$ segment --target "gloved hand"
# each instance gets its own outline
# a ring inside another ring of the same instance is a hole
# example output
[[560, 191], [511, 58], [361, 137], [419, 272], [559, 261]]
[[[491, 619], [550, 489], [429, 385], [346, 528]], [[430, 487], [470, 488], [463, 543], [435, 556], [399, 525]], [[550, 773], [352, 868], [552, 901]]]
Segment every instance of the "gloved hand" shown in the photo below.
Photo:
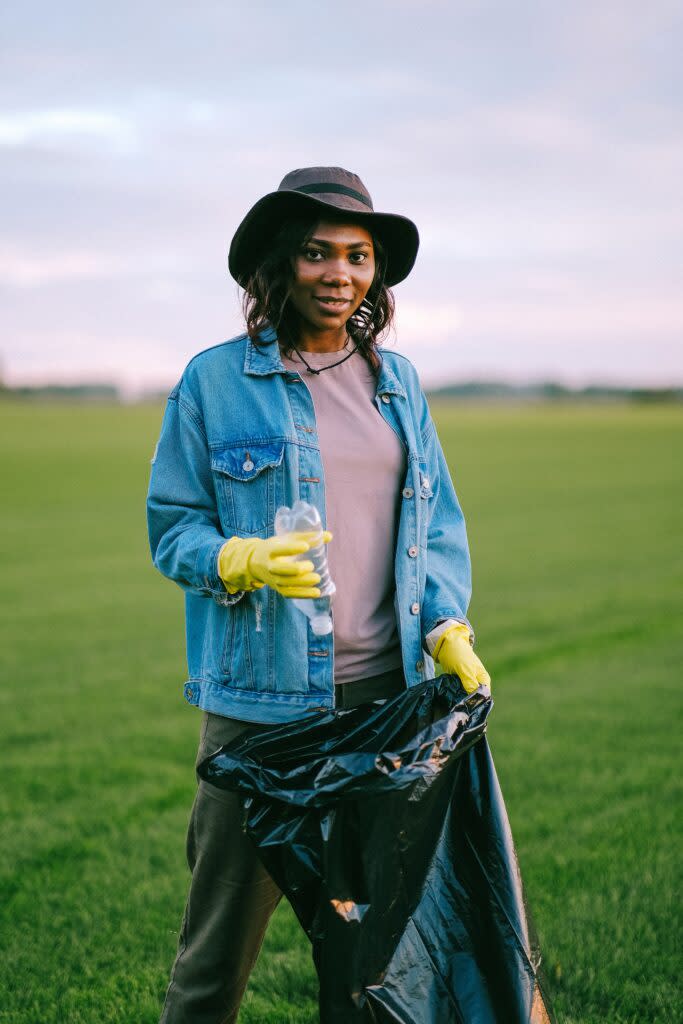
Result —
[[[310, 598], [320, 596], [320, 591], [314, 585], [320, 582], [320, 576], [313, 571], [314, 567], [310, 560], [297, 560], [293, 557], [310, 549], [313, 543], [317, 542], [320, 535], [315, 532], [292, 532], [281, 536], [275, 535], [265, 539], [232, 537], [221, 548], [218, 558], [218, 572], [228, 592], [234, 594], [241, 590], [251, 591], [268, 585], [283, 596], [294, 598]], [[323, 531], [322, 541], [327, 544], [332, 538], [330, 531]]]
[[481, 685], [491, 686], [491, 679], [479, 658], [474, 652], [469, 640], [470, 631], [467, 625], [462, 622], [452, 626], [441, 635], [435, 648], [433, 656], [439, 663], [444, 672], [458, 675], [466, 692], [471, 694]]

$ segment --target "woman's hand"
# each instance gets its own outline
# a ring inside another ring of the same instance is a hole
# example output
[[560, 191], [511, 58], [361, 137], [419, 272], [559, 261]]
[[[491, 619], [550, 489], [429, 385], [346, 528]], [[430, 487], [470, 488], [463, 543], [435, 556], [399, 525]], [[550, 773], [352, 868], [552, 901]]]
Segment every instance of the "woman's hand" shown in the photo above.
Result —
[[[313, 532], [292, 532], [281, 536], [272, 536], [265, 539], [233, 537], [221, 548], [218, 559], [218, 572], [229, 593], [236, 593], [241, 590], [250, 591], [268, 585], [283, 596], [293, 598], [312, 598], [320, 596], [320, 591], [315, 585], [320, 582], [320, 576], [313, 571], [313, 563], [308, 560], [297, 560], [296, 556], [308, 550], [319, 541], [320, 534]], [[327, 544], [332, 538], [330, 531], [323, 531], [322, 541]]]
[[455, 674], [459, 677], [466, 692], [473, 693], [481, 685], [491, 686], [491, 679], [481, 661], [474, 652], [470, 643], [470, 631], [467, 625], [462, 622], [446, 630], [442, 635], [434, 651], [434, 657], [439, 663], [444, 672]]

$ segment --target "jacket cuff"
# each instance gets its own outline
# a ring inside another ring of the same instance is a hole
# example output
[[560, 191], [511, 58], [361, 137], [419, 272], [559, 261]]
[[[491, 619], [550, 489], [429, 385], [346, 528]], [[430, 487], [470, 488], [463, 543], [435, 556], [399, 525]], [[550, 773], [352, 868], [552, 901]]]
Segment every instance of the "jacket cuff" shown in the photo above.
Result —
[[244, 590], [233, 594], [228, 592], [218, 571], [218, 560], [221, 549], [225, 543], [225, 539], [221, 537], [220, 542], [204, 546], [198, 551], [196, 565], [196, 574], [201, 584], [197, 589], [203, 596], [212, 597], [220, 606], [229, 606], [236, 603], [243, 596]]
[[470, 632], [469, 640], [473, 647], [475, 636], [470, 623], [466, 618], [449, 618], [440, 620], [427, 634], [425, 638], [424, 648], [432, 657], [437, 646], [439, 640], [443, 633], [454, 625], [465, 624], [468, 628]]
[[212, 596], [216, 602], [222, 606], [231, 606], [237, 603], [245, 594], [246, 590], [232, 590], [228, 588], [221, 576], [219, 567], [220, 563], [220, 553], [227, 542], [224, 538], [215, 552], [213, 559], [213, 567], [215, 587], [212, 590]]

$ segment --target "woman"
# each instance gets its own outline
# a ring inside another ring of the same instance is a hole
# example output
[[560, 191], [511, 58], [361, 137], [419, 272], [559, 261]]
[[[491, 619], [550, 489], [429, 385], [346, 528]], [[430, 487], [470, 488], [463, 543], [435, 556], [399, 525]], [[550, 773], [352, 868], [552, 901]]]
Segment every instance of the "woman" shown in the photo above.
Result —
[[[311, 712], [387, 698], [434, 675], [433, 656], [444, 671], [458, 673], [468, 691], [491, 681], [472, 649], [473, 636], [466, 615], [470, 594], [470, 565], [464, 521], [428, 407], [412, 364], [397, 352], [379, 352], [378, 339], [391, 324], [394, 306], [390, 287], [408, 276], [417, 255], [418, 232], [404, 216], [375, 212], [367, 189], [357, 176], [338, 167], [296, 169], [248, 212], [231, 241], [230, 271], [243, 289], [247, 333], [195, 356], [171, 393], [153, 463], [148, 501], [150, 543], [155, 566], [185, 589], [189, 676], [184, 696], [204, 711], [197, 762], [239, 733], [305, 718]], [[241, 831], [238, 799], [201, 782], [192, 808], [187, 849], [192, 881], [162, 1021], [216, 1024], [234, 1020], [270, 916], [281, 896]], [[316, 636], [290, 598], [318, 596], [312, 562], [294, 558], [310, 548], [310, 535], [273, 536], [275, 511], [301, 497], [317, 506], [323, 520], [331, 575], [336, 584], [332, 635]]]

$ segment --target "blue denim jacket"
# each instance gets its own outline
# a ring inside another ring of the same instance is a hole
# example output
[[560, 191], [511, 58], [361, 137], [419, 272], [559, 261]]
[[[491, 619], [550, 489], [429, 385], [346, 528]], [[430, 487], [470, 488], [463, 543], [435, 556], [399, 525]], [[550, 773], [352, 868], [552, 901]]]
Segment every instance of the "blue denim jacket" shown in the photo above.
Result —
[[[274, 331], [268, 329], [256, 346], [246, 334], [204, 351], [192, 359], [170, 395], [152, 465], [147, 505], [150, 545], [155, 566], [185, 590], [188, 679], [184, 687], [187, 701], [208, 711], [249, 721], [278, 724], [305, 717], [307, 712], [334, 707], [334, 635], [315, 637], [305, 616], [288, 600], [269, 587], [228, 595], [217, 571], [218, 554], [227, 537], [266, 537], [273, 534], [276, 508], [301, 498], [317, 505], [326, 526], [324, 475], [312, 396], [301, 375], [284, 368]], [[414, 367], [405, 356], [384, 349], [374, 402], [407, 451], [407, 472], [403, 485], [395, 558], [395, 608], [405, 676], [409, 686], [433, 676], [433, 662], [425, 646], [426, 635], [442, 620], [452, 618], [465, 622], [471, 590], [471, 572], [465, 524], [436, 431]]]

